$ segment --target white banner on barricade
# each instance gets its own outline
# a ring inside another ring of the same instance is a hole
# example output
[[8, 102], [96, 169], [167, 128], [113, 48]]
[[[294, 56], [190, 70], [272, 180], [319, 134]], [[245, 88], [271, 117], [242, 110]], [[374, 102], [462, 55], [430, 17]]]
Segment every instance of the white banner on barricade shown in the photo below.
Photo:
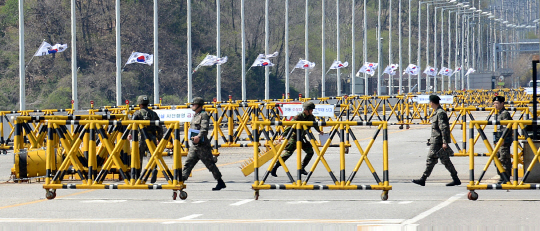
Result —
[[[281, 106], [282, 116], [286, 117], [295, 116], [302, 112], [303, 110], [303, 105], [301, 104], [284, 104]], [[319, 117], [333, 117], [334, 115], [334, 105], [320, 104], [316, 104], [316, 107], [313, 112], [313, 115]]]
[[[527, 87], [529, 88], [525, 88], [525, 90], [524, 90], [527, 95], [532, 95], [533, 93], [533, 88], [531, 87]], [[537, 87], [537, 94], [540, 94], [540, 88]]]
[[158, 115], [161, 121], [172, 121], [187, 122], [191, 122], [192, 119], [195, 113], [193, 110], [189, 109], [176, 109], [172, 110], [155, 110], [155, 111]]
[[[419, 104], [428, 104], [429, 102], [429, 95], [419, 95], [411, 99], [414, 101], [412, 102], [416, 102]], [[442, 100], [440, 100], [440, 104], [453, 104], [453, 96], [451, 95], [442, 95], [438, 97]]]

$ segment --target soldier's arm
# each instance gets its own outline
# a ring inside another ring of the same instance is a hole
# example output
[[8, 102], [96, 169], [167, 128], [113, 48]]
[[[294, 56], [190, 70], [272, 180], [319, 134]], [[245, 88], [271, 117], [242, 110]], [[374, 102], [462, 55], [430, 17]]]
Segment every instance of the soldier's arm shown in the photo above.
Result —
[[501, 115], [500, 121], [501, 120], [513, 120], [509, 112], [508, 111], [504, 111]]
[[[159, 126], [156, 126], [157, 132], [157, 139], [161, 140], [163, 137], [163, 128], [160, 124]], [[154, 111], [155, 120], [161, 121], [160, 120], [160, 119], [157, 113], [155, 112]]]
[[438, 113], [438, 125], [443, 139], [443, 143], [449, 144], [450, 142], [451, 144], [450, 133], [450, 129], [448, 117], [445, 111], [441, 113]]
[[207, 137], [208, 132], [209, 128], [209, 119], [210, 121], [208, 114], [205, 111], [201, 112], [200, 130], [199, 138]]
[[314, 124], [313, 128], [320, 133], [321, 133], [321, 131], [317, 123], [315, 116], [311, 115], [311, 121], [315, 122], [314, 123]]

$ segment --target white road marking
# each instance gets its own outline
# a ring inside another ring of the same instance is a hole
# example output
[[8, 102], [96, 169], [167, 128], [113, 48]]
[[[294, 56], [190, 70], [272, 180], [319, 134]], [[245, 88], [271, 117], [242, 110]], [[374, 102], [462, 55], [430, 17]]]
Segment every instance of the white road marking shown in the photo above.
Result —
[[401, 201], [403, 202], [398, 202], [398, 204], [409, 204], [413, 202], [414, 201]]
[[191, 219], [204, 215], [202, 214], [191, 214], [193, 215], [186, 216], [173, 221], [162, 222], [162, 224], [172, 224], [185, 221], [187, 220], [191, 220]]
[[195, 202], [191, 202], [194, 204], [203, 203], [208, 201], [193, 201]]
[[183, 203], [187, 203], [183, 200], [174, 200], [175, 201], [160, 202], [163, 203], [171, 203], [175, 204], [176, 203], [181, 203], [179, 204]]
[[244, 200], [231, 204], [229, 205], [234, 206], [238, 206], [254, 201], [254, 199], [248, 199]]
[[[45, 222], [53, 223], [108, 223], [106, 224], [115, 223], [161, 223], [165, 224], [180, 223], [273, 223], [328, 223], [336, 223], [341, 224], [341, 223], [364, 224], [399, 224], [405, 220], [403, 219], [370, 219], [358, 220], [324, 219], [189, 219], [185, 220], [175, 219], [147, 219], [143, 218], [131, 219], [70, 219], [48, 218], [0, 218], [0, 223], [47, 223]], [[189, 216], [196, 215], [194, 214]]]
[[90, 200], [86, 201], [81, 201], [81, 203], [121, 203], [126, 201], [128, 200]]
[[294, 201], [290, 202], [286, 202], [289, 204], [320, 204], [330, 202], [328, 201]]
[[441, 209], [449, 205], [459, 199], [465, 195], [465, 193], [459, 193], [451, 197], [445, 201], [426, 211], [412, 218], [407, 220], [402, 223], [403, 224], [407, 225], [408, 224], [413, 224], [424, 218]]
[[177, 219], [180, 220], [188, 220], [204, 215], [202, 214], [193, 214], [188, 216], [187, 216]]

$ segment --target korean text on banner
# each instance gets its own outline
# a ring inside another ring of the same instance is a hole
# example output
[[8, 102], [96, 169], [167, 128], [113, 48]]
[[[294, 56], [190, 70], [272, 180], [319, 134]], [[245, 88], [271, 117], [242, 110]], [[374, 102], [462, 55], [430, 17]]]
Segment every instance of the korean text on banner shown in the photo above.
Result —
[[[334, 115], [334, 105], [318, 104], [316, 104], [316, 107], [313, 112], [313, 115], [319, 117], [333, 117]], [[283, 114], [282, 116], [288, 117], [297, 115], [303, 111], [303, 107], [302, 104], [284, 104], [282, 107]]]
[[155, 111], [158, 115], [161, 121], [172, 121], [187, 122], [191, 122], [192, 119], [195, 113], [195, 112], [190, 109], [177, 109], [173, 110], [155, 110]]

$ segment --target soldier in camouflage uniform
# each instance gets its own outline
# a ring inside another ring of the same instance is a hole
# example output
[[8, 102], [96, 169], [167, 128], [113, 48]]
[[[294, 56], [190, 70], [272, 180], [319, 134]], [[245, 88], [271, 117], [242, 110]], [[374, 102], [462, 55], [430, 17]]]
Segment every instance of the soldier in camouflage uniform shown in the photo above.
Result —
[[462, 184], [450, 159], [449, 155], [450, 149], [447, 144], [451, 142], [450, 133], [449, 122], [446, 111], [439, 105], [440, 99], [437, 95], [430, 95], [429, 99], [430, 101], [430, 106], [435, 110], [430, 118], [432, 126], [431, 137], [429, 141], [430, 149], [427, 159], [426, 168], [421, 178], [412, 180], [413, 183], [423, 186], [425, 186], [425, 181], [430, 175], [434, 167], [438, 163], [438, 159], [440, 159], [450, 173], [453, 181], [445, 185], [448, 186], [453, 186]]
[[[500, 160], [505, 170], [506, 174], [510, 175], [512, 170], [512, 164], [510, 152], [510, 147], [513, 140], [512, 135], [514, 133], [510, 132], [503, 141], [503, 145], [500, 148], [497, 154], [498, 159]], [[504, 106], [505, 98], [502, 96], [497, 96], [493, 98], [493, 105], [499, 113], [495, 115], [496, 121], [507, 120], [512, 120], [511, 116]], [[504, 130], [507, 126], [499, 125], [498, 132], [494, 132], [494, 143], [498, 142], [501, 137]], [[498, 184], [504, 183], [502, 175], [497, 168], [497, 172], [500, 177]]]
[[199, 130], [199, 135], [191, 137], [192, 143], [182, 172], [183, 181], [187, 180], [192, 170], [198, 161], [201, 160], [208, 170], [212, 173], [214, 178], [218, 181], [217, 186], [211, 190], [216, 191], [220, 190], [226, 187], [221, 174], [215, 163], [211, 150], [210, 141], [207, 136], [208, 135], [210, 116], [203, 110], [204, 100], [199, 97], [195, 97], [191, 105], [191, 109], [196, 112], [190, 124], [190, 129]]
[[[308, 131], [304, 131], [304, 134], [302, 134], [302, 149], [307, 153], [303, 160], [302, 165], [301, 174], [307, 175], [305, 168], [313, 156], [314, 152], [311, 143], [305, 137]], [[303, 105], [303, 112], [294, 117], [292, 121], [316, 121], [313, 115], [313, 111], [315, 108], [315, 104], [312, 102], [305, 102]], [[291, 137], [285, 148], [286, 152], [281, 155], [283, 161], [286, 161], [293, 153], [296, 149], [296, 145], [297, 139], [296, 130], [293, 130], [293, 132], [290, 137]], [[276, 170], [282, 165], [278, 161], [271, 172], [271, 176], [277, 177]], [[322, 136], [323, 133], [316, 124], [314, 127]], [[288, 127], [284, 132], [284, 135], [288, 134], [292, 127]], [[308, 130], [312, 127], [308, 126]]]
[[[139, 106], [139, 110], [134, 113], [131, 120], [144, 120], [159, 121], [160, 119], [156, 112], [148, 108], [149, 101], [147, 95], [142, 95], [137, 98], [137, 103]], [[146, 137], [156, 145], [158, 144], [158, 140], [161, 140], [163, 136], [163, 131], [161, 126], [150, 125], [144, 128], [144, 130], [148, 137]], [[149, 150], [145, 141], [142, 136], [142, 131], [139, 131], [138, 139], [139, 143], [139, 154], [141, 167], [138, 169], [142, 169], [143, 158]], [[151, 183], [155, 183], [157, 176], [157, 165], [152, 174]], [[131, 133], [127, 139], [131, 140]]]

